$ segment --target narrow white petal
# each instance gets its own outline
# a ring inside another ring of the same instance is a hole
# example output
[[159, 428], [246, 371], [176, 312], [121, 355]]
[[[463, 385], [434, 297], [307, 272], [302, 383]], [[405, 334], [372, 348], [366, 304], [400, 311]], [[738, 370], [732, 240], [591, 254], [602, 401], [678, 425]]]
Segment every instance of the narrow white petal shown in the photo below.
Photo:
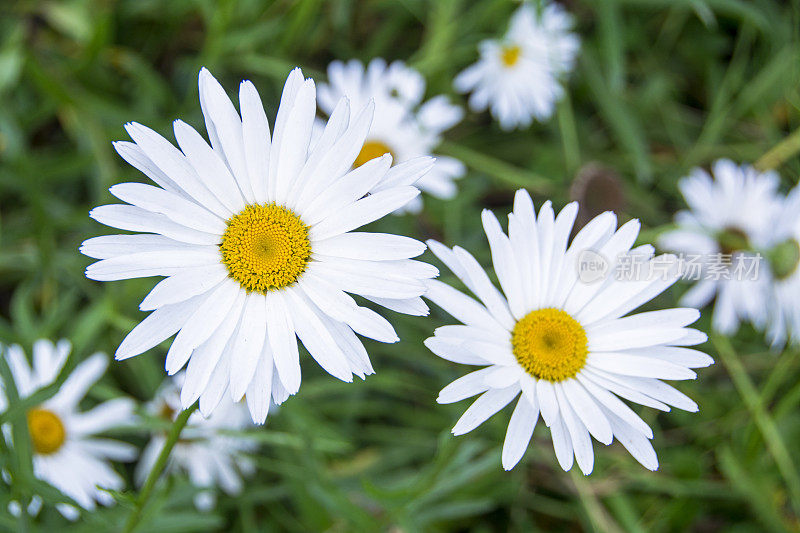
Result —
[[259, 94], [252, 82], [244, 81], [240, 84], [239, 101], [242, 120], [242, 130], [245, 158], [255, 202], [263, 204], [268, 202], [267, 192], [271, 141], [269, 123]]
[[227, 277], [228, 272], [224, 265], [218, 263], [206, 266], [182, 268], [175, 274], [160, 281], [142, 302], [139, 307], [143, 312], [159, 308], [163, 306], [184, 301], [192, 297], [209, 291]]
[[487, 391], [489, 387], [486, 383], [486, 377], [493, 371], [493, 367], [487, 367], [467, 374], [455, 380], [443, 388], [440, 392], [437, 398], [437, 403], [444, 404], [454, 403]]
[[538, 408], [533, 407], [528, 399], [521, 396], [511, 417], [508, 427], [502, 451], [502, 463], [505, 470], [510, 470], [519, 462], [528, 446], [539, 416]]
[[231, 398], [236, 402], [241, 400], [254, 376], [265, 340], [267, 326], [266, 319], [265, 299], [262, 294], [254, 292], [247, 295], [236, 340], [233, 346], [232, 355], [230, 381]]
[[520, 392], [519, 387], [515, 385], [502, 389], [491, 389], [481, 395], [464, 413], [453, 428], [452, 433], [457, 436], [470, 432], [513, 400]]
[[125, 338], [116, 351], [114, 359], [121, 360], [138, 355], [156, 346], [176, 333], [181, 329], [192, 314], [208, 297], [210, 293], [205, 293], [176, 304], [165, 305], [154, 311], [135, 327]]
[[171, 220], [166, 216], [150, 212], [135, 206], [119, 204], [98, 206], [90, 211], [90, 217], [105, 225], [129, 231], [156, 233], [177, 241], [193, 244], [206, 245], [214, 245], [219, 243], [220, 235], [200, 231], [186, 227]]
[[266, 320], [268, 331], [268, 340], [277, 373], [288, 395], [293, 395], [299, 390], [301, 379], [301, 372], [297, 342], [295, 331], [292, 321], [292, 315], [286, 307], [286, 302], [281, 292], [274, 291], [267, 295], [266, 306]]
[[592, 436], [599, 441], [607, 445], [611, 443], [613, 439], [613, 435], [610, 424], [600, 408], [582, 386], [575, 379], [568, 379], [558, 384], [566, 397], [575, 413]]
[[418, 195], [420, 191], [413, 187], [398, 187], [372, 194], [355, 202], [341, 212], [338, 217], [330, 217], [311, 228], [309, 236], [313, 241], [323, 240], [355, 229], [381, 218], [390, 213], [402, 207]]
[[178, 194], [145, 184], [137, 183], [123, 183], [112, 186], [109, 190], [111, 194], [123, 201], [154, 213], [162, 214], [178, 224], [203, 232], [215, 234], [221, 234], [225, 231], [226, 225], [223, 219], [193, 202], [185, 199]]
[[202, 303], [186, 321], [170, 347], [166, 359], [165, 367], [169, 375], [173, 375], [185, 365], [194, 349], [199, 346], [209, 338], [232, 308], [241, 289], [237, 282], [227, 278], [215, 288], [211, 292], [207, 299]]

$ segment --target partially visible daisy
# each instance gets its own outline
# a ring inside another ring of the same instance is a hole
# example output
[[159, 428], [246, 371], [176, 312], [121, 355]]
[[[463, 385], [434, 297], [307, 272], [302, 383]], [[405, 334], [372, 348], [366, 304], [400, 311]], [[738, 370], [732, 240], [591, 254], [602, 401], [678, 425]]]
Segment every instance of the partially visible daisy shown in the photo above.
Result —
[[572, 22], [570, 15], [558, 4], [546, 2], [540, 9], [528, 3], [523, 4], [513, 15], [507, 33], [500, 40], [485, 40], [479, 44], [480, 60], [460, 73], [454, 80], [456, 90], [464, 93], [471, 92], [469, 103], [471, 110], [482, 111], [490, 107], [492, 115], [505, 130], [530, 126], [532, 119], [544, 121], [552, 115], [557, 101], [563, 96], [562, 78], [571, 71], [579, 46], [579, 38], [571, 32]]
[[788, 341], [800, 344], [800, 269], [800, 185], [797, 185], [781, 202], [770, 225], [769, 242], [766, 247], [765, 254], [768, 260], [769, 290], [767, 295], [768, 313], [767, 337], [776, 348], [782, 346]]
[[[225, 398], [209, 417], [205, 418], [198, 412], [193, 412], [172, 451], [167, 468], [171, 470], [181, 470], [187, 473], [193, 485], [203, 490], [194, 497], [197, 508], [205, 511], [215, 506], [216, 498], [213, 488], [218, 485], [227, 495], [238, 495], [242, 489], [242, 475], [251, 475], [254, 470], [253, 461], [245, 454], [257, 448], [254, 441], [227, 433], [244, 430], [252, 425], [247, 407], [244, 403]], [[165, 382], [147, 407], [150, 414], [172, 423], [181, 410], [180, 389], [185, 377], [184, 373], [180, 373]], [[143, 451], [136, 469], [135, 477], [139, 486], [143, 483], [166, 442], [166, 433], [156, 431]]]
[[[463, 324], [439, 327], [425, 345], [438, 356], [453, 362], [481, 367], [444, 387], [436, 401], [448, 404], [481, 394], [451, 430], [456, 435], [468, 433], [519, 396], [509, 424], [502, 453], [502, 463], [506, 471], [514, 467], [525, 453], [540, 414], [551, 433], [556, 457], [563, 470], [570, 470], [575, 459], [585, 475], [593, 471], [594, 455], [590, 436], [607, 445], [615, 438], [645, 467], [654, 471], [659, 465], [651, 443], [652, 429], [619, 398], [666, 411], [672, 406], [692, 412], [698, 409], [694, 401], [660, 380], [696, 378], [691, 368], [707, 366], [713, 362], [705, 353], [685, 347], [705, 342], [705, 334], [687, 327], [700, 316], [693, 308], [664, 309], [627, 315], [672, 285], [678, 276], [673, 257], [652, 258], [652, 247], [648, 245], [631, 250], [640, 229], [639, 221], [633, 220], [616, 229], [616, 216], [609, 211], [594, 218], [567, 244], [579, 206], [573, 201], [556, 216], [549, 201], [544, 204], [536, 217], [530, 196], [522, 189], [516, 195], [507, 237], [493, 213], [485, 209], [482, 216], [501, 293], [470, 253], [457, 246], [452, 249], [432, 240], [428, 246], [477, 297], [478, 301], [439, 281], [429, 281], [426, 296]], [[612, 274], [624, 258], [636, 256], [645, 274], [648, 266], [662, 265], [668, 267], [630, 280]], [[603, 278], [585, 281], [577, 267], [585, 253], [608, 262], [609, 268]]]
[[171, 376], [187, 365], [180, 401], [185, 409], [199, 399], [200, 411], [208, 417], [227, 390], [234, 402], [245, 397], [254, 422], [264, 423], [271, 400], [279, 404], [299, 390], [301, 375], [297, 336], [311, 355], [328, 373], [346, 382], [373, 372], [366, 350], [356, 333], [385, 343], [399, 340], [391, 324], [377, 312], [359, 305], [348, 293], [356, 294], [376, 304], [405, 314], [424, 315], [428, 309], [420, 297], [425, 290], [423, 281], [439, 274], [433, 266], [410, 259], [424, 252], [425, 244], [399, 235], [353, 231], [404, 206], [420, 194], [414, 183], [433, 166], [431, 158], [417, 158], [392, 167], [392, 156], [386, 155], [352, 168], [370, 128], [374, 107], [369, 103], [352, 118], [347, 99], [341, 99], [312, 150], [308, 147], [316, 111], [314, 82], [295, 68], [285, 84], [272, 136], [259, 95], [251, 81], [242, 81], [239, 90], [240, 115], [220, 84], [205, 68], [199, 74], [199, 96], [211, 145], [190, 125], [177, 119], [173, 126], [180, 150], [151, 129], [133, 122], [125, 126], [134, 142], [115, 142], [118, 154], [157, 184], [126, 183], [113, 186], [109, 191], [125, 203], [94, 208], [90, 216], [104, 225], [140, 233], [97, 237], [83, 242], [81, 252], [98, 260], [86, 269], [87, 278], [104, 281], [164, 275], [139, 307], [152, 313], [133, 329], [117, 349], [116, 359], [126, 359], [148, 350], [176, 334], [166, 357], [166, 370]]
[[[687, 265], [687, 277], [700, 278], [681, 300], [680, 304], [700, 308], [706, 306], [715, 298], [712, 326], [715, 330], [728, 335], [735, 333], [742, 321], [751, 321], [758, 329], [766, 325], [769, 302], [767, 298], [769, 270], [760, 264], [758, 254], [769, 247], [775, 231], [774, 216], [781, 206], [781, 199], [778, 193], [779, 177], [775, 172], [759, 172], [749, 165], [738, 165], [729, 160], [722, 159], [715, 162], [712, 169], [713, 177], [703, 169], [697, 168], [679, 182], [679, 187], [690, 210], [679, 211], [675, 218], [677, 229], [663, 234], [657, 241], [661, 248], [682, 254], [689, 265], [691, 261], [699, 262], [703, 270], [693, 273]], [[737, 272], [747, 273], [751, 262], [761, 270], [745, 276]]]
[[[346, 96], [351, 102], [351, 120], [359, 109], [371, 100], [375, 101], [375, 117], [363, 147], [353, 165], [357, 167], [372, 159], [388, 153], [392, 155], [394, 161], [400, 163], [417, 157], [434, 155], [434, 151], [441, 141], [441, 134], [459, 122], [463, 116], [461, 108], [451, 104], [445, 96], [437, 96], [423, 103], [425, 80], [420, 74], [399, 60], [387, 65], [383, 59], [375, 58], [366, 67], [356, 59], [348, 62], [334, 61], [328, 66], [329, 84], [320, 84], [318, 102], [323, 112], [330, 115], [341, 98]], [[466, 170], [462, 162], [450, 157], [436, 155], [436, 162], [432, 169], [415, 184], [423, 191], [437, 198], [452, 198], [458, 192], [454, 180], [463, 176]], [[410, 211], [419, 211], [422, 199], [416, 199], [404, 208]]]
[[[103, 374], [107, 366], [107, 355], [97, 353], [78, 364], [55, 395], [27, 411], [27, 422], [33, 450], [33, 470], [36, 477], [52, 485], [87, 510], [95, 510], [96, 502], [110, 506], [115, 500], [106, 490], [121, 490], [125, 483], [111, 466], [109, 460], [132, 461], [136, 456], [136, 449], [128, 444], [95, 436], [112, 428], [130, 424], [134, 421], [133, 402], [126, 398], [118, 398], [104, 402], [87, 411], [79, 411], [78, 405], [88, 390]], [[21, 347], [17, 345], [6, 346], [3, 356], [8, 363], [20, 398], [26, 398], [55, 381], [66, 361], [71, 349], [69, 342], [63, 339], [55, 345], [47, 340], [38, 340], [33, 345], [33, 366], [29, 364]], [[57, 509], [71, 521], [78, 517], [80, 511], [70, 504], [58, 504]], [[8, 407], [5, 395], [0, 393], [0, 412]]]

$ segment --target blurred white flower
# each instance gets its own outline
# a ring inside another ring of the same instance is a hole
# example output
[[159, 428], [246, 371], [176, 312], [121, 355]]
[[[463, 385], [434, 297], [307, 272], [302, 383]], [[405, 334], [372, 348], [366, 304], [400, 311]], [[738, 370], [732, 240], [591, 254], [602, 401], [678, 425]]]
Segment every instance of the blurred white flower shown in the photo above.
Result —
[[[225, 397], [218, 407], [207, 419], [199, 412], [194, 412], [190, 417], [171, 453], [167, 466], [168, 471], [182, 470], [187, 473], [193, 485], [202, 490], [195, 497], [195, 503], [198, 509], [207, 510], [215, 505], [216, 499], [213, 489], [218, 485], [226, 494], [235, 495], [242, 491], [242, 475], [251, 475], [254, 470], [254, 464], [246, 454], [253, 451], [257, 446], [255, 442], [243, 436], [238, 436], [228, 433], [240, 431], [252, 426], [247, 406], [242, 402], [235, 402]], [[181, 411], [180, 390], [186, 375], [182, 372], [169, 379], [162, 385], [153, 401], [148, 403], [147, 410], [153, 416], [172, 422]], [[142, 485], [157, 459], [166, 441], [166, 432], [155, 432], [143, 451], [136, 468], [135, 477], [138, 485]]]
[[[776, 230], [775, 215], [781, 206], [781, 199], [778, 193], [779, 177], [775, 172], [759, 172], [749, 165], [739, 165], [724, 159], [713, 164], [713, 178], [705, 170], [697, 168], [687, 177], [680, 180], [679, 187], [690, 210], [679, 211], [674, 219], [678, 228], [659, 236], [658, 245], [664, 249], [680, 253], [686, 257], [701, 257], [705, 272], [701, 278], [681, 299], [681, 304], [699, 308], [706, 306], [715, 298], [712, 326], [715, 330], [728, 335], [735, 333], [742, 321], [750, 321], [758, 328], [765, 328], [770, 303], [768, 296], [770, 273], [768, 268], [760, 268], [756, 276], [734, 276], [732, 270], [750, 257], [757, 259], [757, 254], [770, 247]], [[720, 271], [725, 275], [710, 275], [711, 270]]]
[[508, 31], [501, 40], [485, 40], [479, 44], [480, 59], [457, 76], [454, 81], [455, 90], [465, 93], [470, 92], [469, 105], [473, 111], [482, 111], [490, 107], [492, 115], [505, 130], [529, 126], [534, 118], [542, 122], [552, 115], [557, 101], [562, 97], [564, 91], [561, 79], [572, 70], [580, 42], [578, 37], [571, 32], [572, 18], [559, 4], [545, 2], [540, 9], [527, 3], [518, 8], [512, 17]]
[[[407, 66], [400, 60], [387, 65], [383, 59], [375, 58], [366, 67], [356, 59], [348, 62], [334, 61], [328, 66], [328, 84], [320, 84], [318, 92], [318, 103], [323, 112], [330, 116], [341, 97], [348, 97], [351, 102], [351, 120], [355, 119], [355, 112], [371, 100], [375, 102], [375, 116], [363, 147], [354, 164], [357, 167], [372, 159], [390, 153], [397, 164], [417, 157], [435, 155], [436, 162], [432, 169], [416, 182], [416, 186], [435, 197], [445, 199], [454, 197], [457, 191], [454, 180], [463, 176], [465, 172], [464, 164], [453, 158], [433, 154], [441, 140], [441, 133], [459, 123], [463, 116], [462, 109], [450, 103], [446, 96], [438, 96], [423, 102], [426, 81], [417, 71]], [[415, 212], [421, 208], [422, 199], [416, 198], [402, 209]]]
[[774, 347], [781, 347], [788, 341], [800, 344], [800, 185], [797, 185], [781, 202], [779, 208], [774, 211], [769, 233], [769, 241], [766, 246], [765, 254], [768, 260], [769, 291], [766, 297], [768, 312], [767, 336]]
[[473, 256], [457, 245], [452, 250], [432, 240], [428, 246], [478, 298], [480, 302], [441, 282], [430, 280], [427, 297], [465, 325], [441, 326], [424, 344], [438, 356], [453, 362], [484, 367], [457, 379], [439, 392], [438, 403], [451, 403], [481, 394], [451, 430], [457, 436], [471, 431], [520, 395], [509, 424], [502, 453], [502, 465], [508, 471], [523, 457], [540, 414], [551, 432], [556, 457], [564, 471], [572, 467], [574, 458], [585, 475], [593, 471], [594, 455], [590, 436], [607, 445], [615, 438], [645, 467], [654, 471], [659, 464], [650, 441], [653, 437], [652, 429], [618, 397], [666, 411], [672, 406], [692, 412], [698, 409], [694, 401], [660, 380], [696, 378], [691, 368], [708, 366], [714, 362], [707, 354], [685, 347], [705, 342], [705, 333], [686, 327], [700, 316], [693, 308], [666, 309], [627, 315], [672, 285], [677, 278], [676, 262], [667, 271], [633, 280], [619, 279], [610, 268], [603, 277], [586, 283], [579, 275], [578, 258], [588, 249], [598, 257], [615, 258], [628, 253], [638, 254], [647, 265], [665, 257], [652, 259], [652, 247], [647, 245], [631, 250], [640, 230], [639, 221], [633, 220], [616, 229], [616, 216], [609, 211], [591, 220], [567, 246], [578, 208], [577, 203], [568, 204], [556, 217], [549, 201], [544, 204], [536, 217], [530, 196], [521, 189], [516, 195], [507, 237], [494, 215], [486, 209], [482, 216], [496, 274], [503, 292], [498, 291]]
[[[27, 422], [32, 445], [34, 476], [52, 485], [87, 510], [94, 510], [97, 502], [107, 506], [114, 503], [113, 497], [103, 489], [118, 490], [124, 488], [124, 481], [111, 466], [108, 460], [131, 461], [136, 457], [136, 449], [129, 444], [95, 436], [111, 428], [132, 424], [134, 420], [132, 399], [118, 398], [104, 402], [87, 411], [78, 411], [78, 405], [89, 389], [104, 373], [108, 363], [106, 354], [96, 353], [78, 364], [55, 395], [27, 411]], [[55, 345], [47, 340], [37, 340], [33, 347], [33, 366], [29, 364], [21, 347], [17, 345], [6, 346], [3, 355], [8, 363], [20, 398], [26, 398], [55, 381], [64, 365], [71, 350], [69, 342], [63, 339]], [[73, 520], [79, 516], [79, 510], [70, 504], [57, 504], [58, 510], [66, 517]], [[27, 510], [35, 514], [41, 506], [41, 500], [36, 496]], [[0, 412], [8, 407], [5, 395], [0, 393]], [[16, 514], [20, 511], [19, 502], [15, 502], [8, 508]], [[10, 431], [5, 427], [6, 440], [10, 440]]]
[[366, 350], [355, 333], [386, 343], [399, 340], [391, 324], [379, 314], [358, 304], [347, 293], [358, 294], [382, 306], [407, 314], [426, 315], [427, 308], [419, 296], [426, 290], [422, 281], [437, 275], [435, 267], [409, 259], [424, 252], [424, 243], [397, 235], [353, 231], [406, 205], [420, 193], [413, 184], [433, 166], [432, 158], [419, 158], [391, 167], [392, 157], [387, 155], [352, 169], [372, 121], [373, 105], [367, 104], [352, 121], [348, 101], [342, 98], [312, 150], [308, 148], [316, 109], [315, 83], [295, 68], [286, 81], [272, 136], [259, 95], [250, 81], [241, 82], [239, 94], [241, 117], [219, 82], [204, 68], [199, 77], [200, 100], [211, 146], [190, 126], [178, 119], [173, 126], [180, 150], [149, 128], [132, 122], [125, 127], [135, 142], [115, 142], [119, 154], [159, 186], [131, 183], [112, 186], [111, 193], [127, 203], [95, 207], [90, 215], [102, 224], [141, 234], [96, 237], [83, 242], [82, 253], [100, 260], [87, 268], [87, 278], [102, 281], [165, 275], [139, 306], [152, 313], [131, 331], [116, 351], [116, 359], [126, 359], [150, 349], [177, 333], [166, 356], [166, 369], [171, 376], [188, 364], [180, 402], [185, 409], [199, 399], [201, 412], [208, 417], [228, 389], [234, 402], [245, 396], [254, 422], [264, 423], [271, 398], [277, 405], [298, 391], [301, 381], [297, 336], [311, 355], [329, 374], [348, 382], [373, 372]]

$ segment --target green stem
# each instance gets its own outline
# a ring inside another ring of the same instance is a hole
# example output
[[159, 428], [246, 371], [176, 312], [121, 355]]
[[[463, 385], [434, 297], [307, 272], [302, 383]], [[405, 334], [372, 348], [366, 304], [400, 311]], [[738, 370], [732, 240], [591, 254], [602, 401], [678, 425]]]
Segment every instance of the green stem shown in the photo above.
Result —
[[616, 523], [608, 514], [594, 492], [591, 486], [584, 476], [576, 471], [578, 469], [575, 468], [570, 471], [570, 477], [578, 494], [581, 503], [593, 527], [597, 531], [602, 531], [612, 533], [622, 533], [622, 529]]
[[756, 161], [754, 165], [758, 170], [763, 171], [771, 170], [777, 168], [790, 158], [800, 152], [800, 129], [798, 129], [771, 149]]
[[171, 428], [164, 446], [150, 471], [140, 492], [134, 508], [129, 517], [123, 529], [123, 533], [130, 533], [135, 529], [138, 524], [143, 511], [161, 474], [165, 468], [171, 452], [178, 440], [182, 431], [186, 425], [190, 417], [198, 408], [198, 402], [181, 412], [174, 422]]
[[487, 174], [514, 187], [520, 187], [525, 188], [534, 193], [545, 194], [552, 192], [555, 182], [532, 172], [520, 168], [501, 160], [452, 142], [445, 141], [440, 144], [438, 152], [444, 155], [455, 157], [474, 170]]
[[800, 516], [800, 477], [783, 439], [774, 421], [764, 407], [755, 386], [733, 348], [728, 338], [712, 334], [711, 339], [719, 354], [739, 394], [743, 400], [764, 440], [768, 451], [776, 464], [789, 492], [795, 512]]

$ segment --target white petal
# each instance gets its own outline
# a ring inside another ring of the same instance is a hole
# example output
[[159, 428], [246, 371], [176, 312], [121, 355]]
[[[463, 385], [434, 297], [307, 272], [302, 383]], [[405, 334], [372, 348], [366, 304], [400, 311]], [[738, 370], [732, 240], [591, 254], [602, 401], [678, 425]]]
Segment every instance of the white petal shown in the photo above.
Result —
[[264, 345], [267, 326], [266, 320], [265, 297], [259, 293], [254, 292], [247, 295], [236, 340], [233, 346], [232, 353], [230, 384], [231, 399], [236, 402], [241, 400], [253, 378]]
[[575, 413], [590, 433], [596, 439], [606, 445], [610, 444], [613, 439], [613, 434], [608, 421], [601, 410], [592, 398], [580, 384], [575, 379], [568, 379], [558, 384], [562, 390], [567, 400]]
[[600, 353], [590, 353], [587, 359], [587, 367], [606, 371], [619, 375], [652, 378], [681, 380], [686, 379], [695, 379], [697, 375], [693, 371], [681, 366], [660, 360], [613, 352], [602, 352]]
[[242, 131], [245, 157], [255, 202], [263, 204], [268, 202], [267, 191], [268, 181], [270, 148], [271, 142], [269, 124], [261, 99], [254, 85], [249, 81], [244, 81], [240, 84], [239, 97], [239, 102], [242, 120]]
[[284, 289], [287, 298], [288, 308], [292, 315], [293, 322], [297, 335], [313, 358], [330, 374], [346, 382], [352, 382], [352, 375], [345, 356], [333, 338], [330, 332], [321, 321], [317, 315], [317, 308], [297, 291], [291, 288]]
[[323, 240], [355, 229], [381, 218], [403, 206], [414, 198], [419, 195], [419, 190], [413, 187], [398, 187], [373, 194], [355, 202], [345, 209], [336, 217], [330, 217], [311, 228], [309, 236], [313, 241]]
[[186, 321], [170, 347], [167, 354], [165, 367], [169, 375], [173, 375], [185, 365], [194, 349], [199, 346], [209, 338], [232, 308], [241, 289], [237, 282], [227, 278], [215, 288], [205, 300]]
[[224, 220], [195, 203], [185, 199], [177, 194], [149, 185], [138, 183], [122, 183], [113, 186], [109, 189], [110, 193], [123, 201], [154, 213], [162, 214], [178, 224], [203, 232], [215, 234], [222, 234], [226, 228]]
[[405, 259], [418, 256], [425, 251], [425, 245], [417, 240], [404, 236], [382, 233], [349, 232], [314, 243], [314, 253], [323, 255], [362, 260], [379, 261]]
[[245, 201], [235, 179], [219, 153], [210, 147], [196, 130], [181, 120], [176, 120], [173, 124], [174, 133], [177, 141], [186, 158], [201, 182], [225, 208], [226, 215], [238, 213], [245, 206]]
[[529, 401], [521, 396], [511, 417], [508, 427], [504, 443], [502, 454], [502, 463], [505, 470], [510, 470], [519, 462], [528, 446], [539, 416], [538, 408], [534, 408]]
[[171, 220], [166, 216], [153, 213], [135, 206], [118, 204], [98, 206], [90, 211], [90, 217], [105, 225], [129, 231], [156, 233], [177, 241], [193, 244], [205, 245], [218, 244], [220, 240], [220, 235], [200, 231], [186, 227]]
[[437, 403], [444, 404], [454, 403], [487, 391], [490, 387], [486, 383], [486, 377], [493, 371], [493, 367], [487, 367], [467, 374], [455, 380], [443, 388], [440, 392], [437, 398]]
[[163, 306], [184, 301], [199, 294], [203, 294], [217, 285], [228, 276], [228, 272], [224, 265], [218, 263], [206, 266], [183, 268], [173, 275], [164, 279], [157, 284], [139, 306], [140, 310], [146, 311], [156, 309]]
[[255, 374], [246, 391], [246, 400], [253, 422], [257, 424], [264, 424], [268, 414], [271, 401], [271, 393], [274, 367], [269, 343], [265, 343], [256, 368]]
[[268, 340], [277, 373], [288, 395], [294, 395], [299, 389], [301, 381], [301, 372], [297, 342], [295, 331], [292, 321], [292, 315], [288, 310], [282, 293], [274, 291], [267, 295], [266, 308], [266, 319], [268, 331]]
[[179, 331], [193, 313], [207, 298], [209, 294], [201, 294], [180, 303], [167, 305], [161, 307], [149, 315], [128, 334], [117, 349], [115, 355], [115, 359], [122, 360], [138, 355], [161, 343]]
[[457, 436], [470, 432], [513, 400], [520, 392], [519, 387], [515, 385], [502, 389], [491, 389], [481, 395], [464, 413], [453, 428], [452, 433]]

